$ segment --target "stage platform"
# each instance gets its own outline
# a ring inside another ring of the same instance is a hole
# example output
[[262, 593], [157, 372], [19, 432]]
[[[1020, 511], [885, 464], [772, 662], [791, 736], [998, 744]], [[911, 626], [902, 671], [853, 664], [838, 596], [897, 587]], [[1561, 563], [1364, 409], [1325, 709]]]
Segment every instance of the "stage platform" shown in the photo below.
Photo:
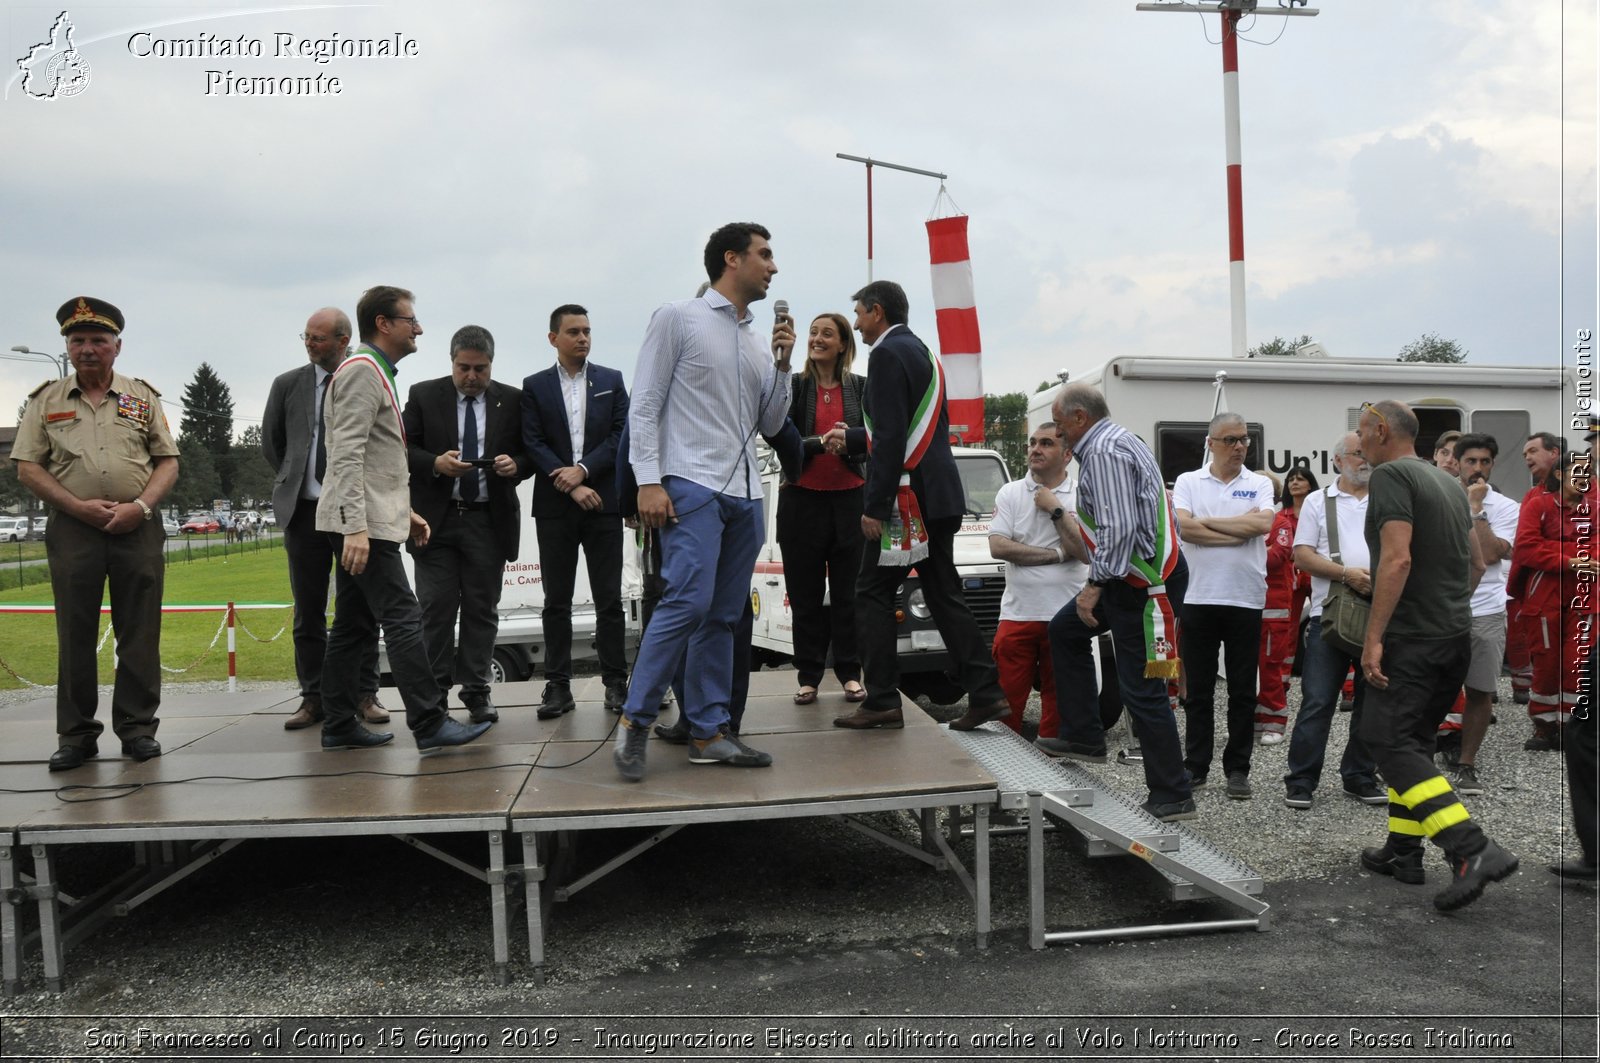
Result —
[[[7, 995], [20, 991], [22, 946], [38, 938], [47, 988], [65, 987], [67, 949], [113, 916], [128, 916], [149, 899], [250, 839], [393, 835], [480, 880], [490, 891], [492, 966], [497, 981], [509, 979], [509, 922], [516, 902], [524, 899], [534, 971], [543, 972], [545, 923], [552, 899], [563, 899], [686, 824], [806, 816], [833, 816], [919, 860], [952, 871], [973, 898], [976, 941], [983, 946], [989, 929], [988, 808], [997, 800], [996, 781], [914, 705], [907, 705], [904, 730], [857, 733], [833, 729], [831, 718], [849, 708], [839, 699], [795, 707], [790, 674], [753, 674], [746, 738], [775, 756], [773, 768], [749, 769], [690, 765], [684, 748], [652, 739], [646, 779], [633, 785], [617, 777], [607, 741], [618, 718], [604, 710], [598, 678], [574, 683], [577, 710], [551, 722], [535, 718], [542, 683], [497, 684], [492, 694], [502, 719], [482, 740], [422, 758], [406, 730], [398, 692], [380, 692], [394, 717], [395, 742], [373, 750], [323, 752], [317, 727], [286, 733], [281, 724], [298, 702], [292, 690], [165, 696], [158, 733], [165, 755], [142, 764], [120, 756], [116, 736], [102, 735], [100, 757], [71, 772], [49, 774], [45, 762], [55, 746], [53, 699], [43, 698], [4, 710], [5, 750], [0, 763], [0, 947]], [[645, 842], [572, 884], [545, 881], [561, 832], [621, 827], [661, 828]], [[62, 846], [128, 842], [134, 855], [128, 871], [90, 897], [71, 898], [60, 891], [55, 865]], [[937, 808], [967, 806], [975, 824], [971, 871], [933, 825]], [[901, 809], [918, 815], [921, 846], [884, 834], [850, 816]], [[482, 834], [486, 862], [475, 866], [423, 840], [421, 835]], [[18, 917], [25, 906], [37, 907], [37, 935], [21, 934]], [[507, 833], [522, 841], [522, 860], [507, 859]], [[32, 857], [32, 876], [22, 873], [22, 852]]]

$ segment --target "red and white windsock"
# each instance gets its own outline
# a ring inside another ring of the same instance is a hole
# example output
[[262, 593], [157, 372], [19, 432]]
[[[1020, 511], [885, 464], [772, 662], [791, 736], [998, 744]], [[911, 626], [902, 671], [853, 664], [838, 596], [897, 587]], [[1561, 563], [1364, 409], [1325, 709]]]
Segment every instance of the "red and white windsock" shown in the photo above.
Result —
[[933, 294], [941, 356], [943, 365], [951, 434], [967, 444], [981, 444], [984, 439], [984, 408], [980, 338], [967, 234], [968, 217], [964, 214], [928, 220]]

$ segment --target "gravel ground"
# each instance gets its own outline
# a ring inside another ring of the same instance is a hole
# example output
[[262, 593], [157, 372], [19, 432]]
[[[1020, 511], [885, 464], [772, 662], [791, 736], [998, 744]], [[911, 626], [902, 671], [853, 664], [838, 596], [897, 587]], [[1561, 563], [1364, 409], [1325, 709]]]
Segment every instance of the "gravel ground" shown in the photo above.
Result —
[[[949, 1010], [1030, 1013], [1065, 1008], [1128, 1016], [1186, 1006], [1204, 1012], [1319, 1011], [1397, 1010], [1365, 962], [1308, 980], [1295, 974], [1245, 1006], [1237, 995], [1256, 986], [1214, 977], [1230, 965], [1301, 965], [1297, 951], [1328, 948], [1328, 926], [1344, 927], [1330, 946], [1357, 956], [1392, 953], [1395, 935], [1419, 935], [1445, 953], [1417, 976], [1449, 987], [1463, 1014], [1594, 1011], [1594, 890], [1557, 887], [1543, 868], [1572, 846], [1560, 756], [1521, 751], [1530, 725], [1503, 682], [1499, 715], [1478, 762], [1488, 793], [1464, 800], [1487, 832], [1522, 857], [1523, 869], [1469, 909], [1477, 929], [1452, 943], [1427, 900], [1444, 879], [1442, 864], [1430, 856], [1430, 887], [1407, 889], [1360, 873], [1354, 853], [1384, 837], [1384, 810], [1347, 799], [1326, 777], [1309, 812], [1283, 806], [1281, 777], [1288, 744], [1253, 751], [1254, 800], [1229, 800], [1219, 785], [1196, 794], [1201, 816], [1191, 826], [1262, 873], [1278, 932], [1102, 943], [1028, 952], [1025, 850], [1022, 838], [996, 838], [992, 858], [994, 936], [984, 954], [972, 949], [971, 903], [955, 881], [828, 819], [789, 820], [690, 827], [557, 906], [547, 948], [547, 982], [535, 983], [518, 919], [512, 922], [512, 985], [497, 987], [488, 976], [488, 906], [480, 884], [426, 855], [386, 838], [266, 841], [246, 844], [69, 950], [67, 993], [43, 993], [34, 956], [26, 961], [24, 995], [0, 1004], [4, 1035], [15, 1050], [31, 1029], [49, 1045], [59, 1032], [50, 1015], [264, 1015], [705, 1014], [721, 1004], [741, 1013], [886, 1012]], [[1060, 837], [1047, 846], [1047, 908], [1052, 927], [1123, 925], [1174, 918], [1229, 918], [1236, 910], [1204, 901], [1173, 905], [1151, 877], [1121, 859], [1085, 860]], [[122, 865], [126, 847], [74, 845], [61, 859], [63, 883], [81, 894]], [[582, 834], [575, 848], [579, 869], [590, 869], [643, 836], [630, 830]], [[1101, 980], [1067, 998], [1028, 989], [1091, 966]], [[1112, 764], [1094, 770], [1124, 793], [1143, 799], [1141, 768]], [[871, 816], [877, 828], [915, 842], [915, 825], [907, 814]], [[481, 839], [459, 838], [446, 843], [466, 860], [482, 863]], [[1578, 936], [1578, 977], [1564, 969], [1563, 934]], [[1336, 763], [1350, 718], [1339, 713], [1329, 742]], [[0, 721], [7, 706], [41, 693], [0, 692]], [[1164, 976], [1130, 977], [1151, 961], [1164, 964]], [[1037, 695], [1025, 716], [1029, 733], [1037, 722]], [[942, 720], [962, 710], [923, 706]], [[1188, 976], [1198, 979], [1192, 1001], [1181, 989]]]

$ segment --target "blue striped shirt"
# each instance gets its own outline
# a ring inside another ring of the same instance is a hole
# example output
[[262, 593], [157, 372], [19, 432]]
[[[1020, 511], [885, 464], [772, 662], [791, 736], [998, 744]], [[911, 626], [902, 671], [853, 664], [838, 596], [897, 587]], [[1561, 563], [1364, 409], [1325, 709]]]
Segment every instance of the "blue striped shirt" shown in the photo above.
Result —
[[659, 484], [665, 476], [680, 476], [715, 492], [761, 498], [761, 488], [754, 431], [773, 436], [783, 427], [790, 402], [790, 374], [777, 371], [767, 342], [753, 331], [751, 311], [736, 320], [733, 304], [712, 288], [699, 298], [663, 305], [651, 317], [637, 362], [635, 386], [629, 412], [631, 462], [639, 485]]
[[1166, 487], [1151, 451], [1133, 432], [1104, 418], [1093, 425], [1079, 441], [1073, 452], [1081, 467], [1077, 499], [1079, 508], [1093, 519], [1097, 528], [1088, 579], [1100, 581], [1125, 578], [1133, 555], [1148, 558], [1154, 554], [1158, 515], [1157, 500]]

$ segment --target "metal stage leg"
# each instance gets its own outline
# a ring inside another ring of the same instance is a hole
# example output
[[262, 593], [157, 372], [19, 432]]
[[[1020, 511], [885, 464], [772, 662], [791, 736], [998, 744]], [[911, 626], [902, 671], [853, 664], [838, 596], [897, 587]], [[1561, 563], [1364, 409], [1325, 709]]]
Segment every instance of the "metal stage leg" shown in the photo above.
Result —
[[13, 845], [8, 841], [0, 847], [0, 966], [3, 970], [3, 993], [6, 998], [16, 997], [20, 989], [20, 950], [17, 925], [17, 908], [22, 902], [21, 895], [13, 892], [16, 887]]
[[1027, 859], [1029, 902], [1029, 943], [1031, 948], [1036, 950], [1045, 949], [1044, 877], [1043, 818], [1041, 792], [1031, 790], [1028, 794], [1028, 852]]
[[41, 948], [46, 987], [51, 992], [63, 992], [65, 987], [64, 968], [64, 952], [59, 919], [60, 915], [56, 894], [54, 868], [49, 846], [42, 844], [35, 844], [31, 847], [35, 865]]
[[544, 980], [544, 934], [541, 897], [545, 870], [539, 855], [537, 832], [530, 831], [522, 833], [525, 899], [525, 914], [528, 925], [529, 955], [536, 982], [542, 984]]
[[509, 984], [508, 903], [508, 890], [504, 849], [504, 831], [488, 831], [487, 836], [489, 851], [489, 862], [487, 879], [490, 891], [493, 932], [494, 970], [495, 984], [503, 986]]
[[976, 947], [981, 950], [986, 949], [991, 928], [990, 880], [990, 849], [989, 826], [990, 804], [976, 804], [974, 808], [974, 822], [975, 840], [974, 875], [976, 882], [975, 896]]
[[921, 841], [923, 851], [936, 856], [940, 854], [940, 848], [936, 840], [938, 834], [937, 811], [934, 807], [925, 807], [918, 810]]

